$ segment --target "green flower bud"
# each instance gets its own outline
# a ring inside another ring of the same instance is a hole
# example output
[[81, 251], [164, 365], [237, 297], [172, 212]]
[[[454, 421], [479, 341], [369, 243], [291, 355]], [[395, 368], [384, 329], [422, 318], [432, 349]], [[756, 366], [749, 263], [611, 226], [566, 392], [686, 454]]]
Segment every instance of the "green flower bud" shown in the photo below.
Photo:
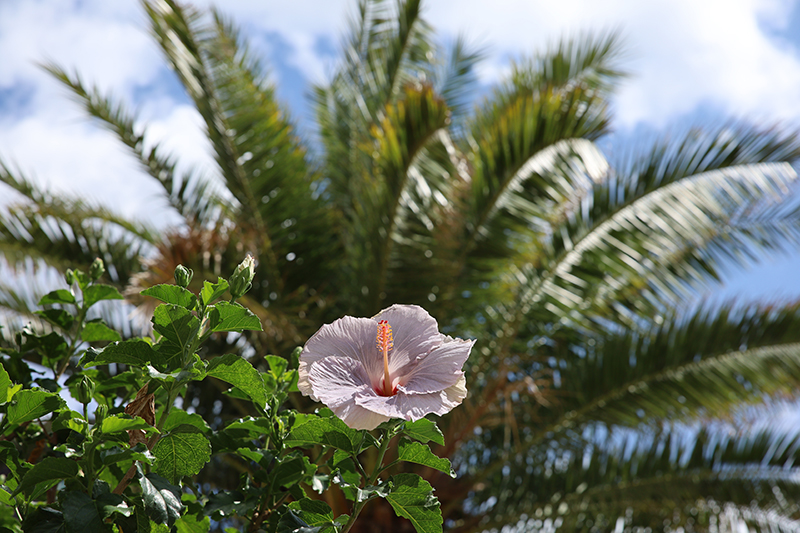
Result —
[[95, 389], [95, 384], [93, 380], [87, 376], [84, 375], [79, 378], [74, 388], [74, 395], [76, 400], [83, 404], [88, 404], [92, 399]]
[[72, 269], [67, 269], [65, 273], [65, 280], [67, 284], [67, 285], [72, 286], [75, 282], [75, 278], [74, 273]]
[[174, 271], [174, 278], [177, 285], [183, 288], [187, 288], [192, 279], [193, 275], [192, 269], [187, 268], [182, 265], [178, 265]]
[[100, 427], [107, 413], [108, 409], [109, 408], [105, 405], [100, 404], [97, 408], [95, 412], [95, 426]]
[[97, 281], [105, 272], [104, 263], [102, 259], [98, 257], [93, 262], [90, 267], [89, 272], [90, 277], [93, 281]]
[[252, 281], [255, 274], [255, 264], [253, 256], [248, 254], [244, 260], [239, 264], [234, 272], [231, 276], [229, 282], [229, 290], [234, 299], [239, 298], [249, 291], [252, 286]]

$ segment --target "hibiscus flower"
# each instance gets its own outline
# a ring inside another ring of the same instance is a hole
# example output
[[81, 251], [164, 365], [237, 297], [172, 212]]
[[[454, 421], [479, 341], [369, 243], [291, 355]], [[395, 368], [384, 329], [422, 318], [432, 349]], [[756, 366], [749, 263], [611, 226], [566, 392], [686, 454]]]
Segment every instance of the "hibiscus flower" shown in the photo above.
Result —
[[413, 305], [393, 305], [372, 318], [344, 317], [322, 327], [307, 342], [300, 357], [298, 387], [302, 393], [326, 405], [352, 429], [373, 429], [383, 422], [396, 418], [415, 421], [431, 413], [443, 415], [461, 403], [467, 393], [466, 382], [462, 368], [475, 341], [452, 338], [439, 332], [436, 320], [420, 307]]

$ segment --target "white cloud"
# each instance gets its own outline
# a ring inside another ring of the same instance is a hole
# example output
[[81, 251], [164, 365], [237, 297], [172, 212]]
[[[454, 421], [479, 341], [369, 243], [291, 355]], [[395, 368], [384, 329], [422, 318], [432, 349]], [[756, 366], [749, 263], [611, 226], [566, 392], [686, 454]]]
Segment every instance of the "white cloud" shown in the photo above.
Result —
[[[733, 115], [800, 121], [800, 62], [797, 49], [766, 32], [787, 30], [789, 14], [796, 4], [777, 0], [680, 0], [645, 2], [637, 0], [562, 0], [554, 3], [541, 0], [430, 0], [425, 15], [445, 37], [461, 33], [490, 45], [491, 55], [479, 72], [483, 81], [494, 81], [509, 71], [507, 58], [540, 50], [559, 36], [585, 29], [622, 28], [630, 52], [624, 64], [634, 75], [623, 87], [617, 101], [617, 126], [632, 126], [642, 121], [659, 129], [675, 117], [708, 104]], [[145, 17], [136, 1], [85, 0], [77, 3], [30, 0], [23, 2], [0, 2], [0, 91], [16, 88], [16, 99], [0, 103], [0, 154], [59, 188], [82, 191], [122, 204], [126, 213], [145, 208], [157, 190], [154, 185], [131, 185], [151, 182], [116, 148], [111, 136], [77, 117], [83, 116], [57, 84], [32, 63], [51, 58], [128, 102], [141, 99], [140, 90], [148, 91], [141, 113], [151, 122], [153, 138], [159, 137], [189, 160], [208, 168], [213, 165], [198, 117], [178, 94], [171, 94], [160, 54], [147, 34]], [[331, 59], [318, 53], [321, 40], [337, 44], [356, 3], [349, 0], [243, 0], [218, 4], [254, 41], [259, 53], [276, 54], [264, 38], [266, 32], [277, 32], [290, 48], [285, 59], [313, 82], [323, 81], [331, 68]], [[211, 0], [198, 0], [200, 7], [209, 5]], [[118, 192], [125, 191], [123, 203]]]
[[477, 0], [462, 0], [454, 10], [452, 2], [430, 2], [429, 16], [442, 31], [453, 36], [462, 30], [491, 44], [494, 51], [489, 61], [496, 66], [486, 72], [497, 72], [508, 54], [518, 55], [544, 49], [548, 43], [562, 35], [583, 30], [621, 28], [628, 44], [628, 59], [624, 64], [633, 74], [620, 93], [617, 104], [619, 125], [631, 126], [641, 120], [662, 127], [677, 115], [693, 111], [700, 104], [711, 103], [726, 112], [760, 118], [768, 117], [800, 120], [800, 61], [796, 50], [765, 33], [765, 29], [785, 30], [794, 3], [771, 0], [709, 0], [702, 2], [687, 0], [644, 2], [636, 0], [611, 0], [604, 2], [569, 0], [554, 2], [518, 0], [500, 0], [490, 4]]

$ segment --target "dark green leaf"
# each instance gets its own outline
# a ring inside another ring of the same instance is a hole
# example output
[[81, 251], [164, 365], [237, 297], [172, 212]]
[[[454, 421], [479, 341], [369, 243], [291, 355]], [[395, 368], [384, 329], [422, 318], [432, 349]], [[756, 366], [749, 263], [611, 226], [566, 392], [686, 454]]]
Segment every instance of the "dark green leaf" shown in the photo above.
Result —
[[399, 445], [398, 460], [419, 464], [433, 468], [451, 476], [455, 478], [455, 472], [452, 470], [450, 461], [445, 458], [441, 458], [435, 455], [426, 444], [406, 440], [402, 440]]
[[60, 328], [65, 331], [68, 331], [72, 326], [74, 322], [73, 314], [62, 309], [48, 309], [44, 310], [38, 311], [35, 313], [40, 316], [50, 323]]
[[204, 433], [205, 433], [211, 430], [205, 420], [199, 415], [195, 413], [189, 413], [179, 408], [173, 407], [170, 411], [169, 415], [163, 427], [163, 431], [167, 432], [181, 425], [186, 424], [191, 425], [199, 429]]
[[197, 334], [199, 324], [199, 320], [188, 310], [182, 307], [171, 304], [162, 304], [155, 309], [152, 321], [154, 329], [159, 333], [173, 345], [182, 348], [187, 346], [192, 340], [192, 336]]
[[103, 300], [122, 300], [124, 298], [115, 287], [103, 284], [92, 284], [83, 291], [83, 304], [85, 308], [89, 308], [96, 303]]
[[105, 523], [93, 499], [85, 493], [76, 491], [69, 491], [63, 497], [63, 501], [62, 505], [64, 520], [67, 526], [67, 531], [72, 532], [100, 532], [111, 531], [111, 525]]
[[37, 484], [47, 481], [68, 479], [77, 476], [79, 472], [79, 468], [78, 463], [70, 459], [54, 457], [46, 457], [36, 464], [26, 473], [18, 487], [16, 492], [20, 491], [29, 496], [30, 496]]
[[39, 300], [38, 305], [41, 306], [52, 304], [74, 304], [76, 300], [71, 292], [65, 289], [60, 289], [48, 293]]
[[211, 360], [207, 368], [207, 375], [229, 383], [246, 393], [261, 410], [265, 410], [272, 389], [268, 390], [261, 374], [246, 360], [236, 354], [227, 354]]
[[93, 321], [85, 324], [81, 332], [81, 337], [83, 341], [88, 342], [108, 341], [112, 342], [121, 340], [121, 337], [119, 333], [113, 330], [103, 323], [98, 321]]
[[275, 488], [280, 487], [288, 487], [298, 482], [306, 476], [312, 474], [317, 468], [310, 464], [308, 458], [304, 456], [298, 457], [284, 457], [275, 469], [272, 475], [273, 484]]
[[155, 472], [174, 483], [178, 483], [182, 477], [196, 475], [210, 459], [211, 453], [211, 446], [209, 440], [194, 426], [185, 424], [175, 428], [159, 440], [153, 450], [156, 459]]
[[323, 501], [304, 498], [290, 503], [288, 508], [296, 512], [303, 521], [310, 526], [314, 527], [326, 525], [333, 521], [333, 512], [329, 505]]
[[232, 422], [224, 429], [227, 431], [238, 431], [245, 432], [249, 438], [257, 438], [264, 434], [268, 434], [272, 431], [270, 419], [262, 417], [256, 418], [250, 417], [246, 417]]
[[237, 303], [219, 302], [214, 307], [210, 314], [211, 326], [211, 330], [215, 332], [230, 331], [239, 331], [248, 330], [263, 331], [259, 318], [246, 308]]
[[66, 526], [62, 513], [58, 511], [45, 507], [41, 507], [30, 512], [26, 517], [22, 524], [22, 530], [26, 533], [66, 533]]
[[56, 394], [47, 392], [40, 389], [33, 389], [29, 390], [21, 390], [15, 394], [12, 401], [8, 407], [7, 416], [7, 422], [11, 425], [15, 425], [30, 421], [45, 415], [56, 411], [62, 407], [64, 403], [60, 396]]
[[149, 465], [154, 464], [155, 458], [144, 443], [139, 443], [132, 448], [127, 448], [123, 449], [116, 447], [106, 450], [101, 451], [102, 462], [105, 466], [120, 462], [130, 460], [140, 461]]
[[437, 426], [433, 421], [424, 418], [413, 422], [405, 422], [403, 433], [408, 436], [414, 439], [424, 443], [432, 441], [440, 445], [444, 445], [444, 436]]
[[172, 304], [191, 310], [196, 306], [196, 296], [188, 290], [179, 286], [170, 284], [159, 284], [141, 291], [142, 295], [153, 297], [165, 303]]
[[391, 504], [397, 515], [409, 519], [418, 533], [441, 533], [443, 521], [439, 501], [433, 494], [433, 489], [429, 483], [416, 474], [398, 474], [391, 477], [394, 489], [386, 496], [386, 500]]
[[285, 446], [291, 447], [304, 446], [318, 444], [333, 447], [344, 451], [350, 454], [357, 454], [364, 437], [361, 432], [350, 428], [337, 418], [312, 418], [307, 421], [293, 428], [284, 441]]
[[153, 348], [151, 344], [141, 339], [133, 339], [111, 344], [95, 355], [93, 359], [89, 359], [90, 356], [88, 352], [82, 361], [83, 366], [94, 366], [113, 363], [119, 363], [139, 367], [143, 367], [149, 364], [160, 362], [160, 356]]
[[159, 475], [151, 473], [145, 476], [142, 472], [141, 466], [137, 464], [138, 477], [140, 484], [146, 513], [156, 524], [166, 524], [171, 527], [181, 515], [183, 508], [180, 488], [171, 484]]

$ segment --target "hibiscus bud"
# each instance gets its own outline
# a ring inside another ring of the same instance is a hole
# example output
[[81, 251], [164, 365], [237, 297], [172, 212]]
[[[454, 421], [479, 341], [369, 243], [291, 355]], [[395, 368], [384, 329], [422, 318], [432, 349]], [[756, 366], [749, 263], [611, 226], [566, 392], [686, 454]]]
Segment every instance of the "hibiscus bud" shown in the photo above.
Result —
[[88, 404], [92, 399], [95, 389], [95, 384], [93, 380], [87, 376], [83, 375], [79, 379], [74, 389], [74, 395], [76, 400], [83, 404]]
[[255, 274], [254, 268], [255, 268], [254, 258], [248, 254], [244, 260], [237, 266], [229, 281], [229, 289], [232, 296], [235, 299], [239, 298], [249, 291], [252, 286], [252, 281]]
[[92, 280], [96, 281], [105, 273], [105, 269], [104, 264], [102, 259], [98, 257], [92, 263], [89, 270], [89, 274]]
[[75, 282], [75, 277], [74, 273], [72, 269], [67, 269], [65, 273], [65, 279], [66, 283], [70, 286], [74, 284]]
[[100, 427], [107, 413], [108, 409], [106, 405], [99, 405], [95, 412], [95, 426]]
[[187, 287], [191, 281], [193, 276], [193, 270], [182, 265], [178, 265], [174, 271], [174, 278], [177, 285], [183, 288]]

